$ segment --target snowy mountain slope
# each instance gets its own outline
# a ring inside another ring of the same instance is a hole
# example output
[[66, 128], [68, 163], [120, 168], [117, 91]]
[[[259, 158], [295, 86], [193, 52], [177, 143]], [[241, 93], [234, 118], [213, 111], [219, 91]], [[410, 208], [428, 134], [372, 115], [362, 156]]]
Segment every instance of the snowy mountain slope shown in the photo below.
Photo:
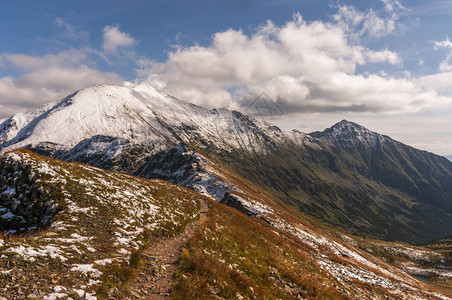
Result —
[[207, 158], [203, 156], [181, 143], [166, 152], [164, 151], [158, 153], [148, 162], [135, 173], [135, 175], [146, 178], [156, 178], [165, 180], [187, 187], [207, 196], [211, 197], [217, 201], [221, 200], [227, 192], [236, 191], [236, 187], [217, 176], [215, 169], [211, 167], [215, 164]]
[[[8, 137], [2, 147], [8, 147], [14, 144], [14, 147], [22, 147], [28, 145], [35, 146], [43, 142], [52, 143], [64, 149], [70, 149], [82, 141], [97, 135], [101, 135], [126, 139], [158, 149], [163, 145], [174, 140], [170, 132], [164, 129], [156, 119], [152, 110], [147, 107], [146, 103], [132, 96], [133, 91], [127, 88], [111, 86], [97, 86], [79, 91], [52, 105], [48, 105], [38, 110], [41, 114], [33, 119], [34, 114], [24, 114], [22, 121], [14, 127], [7, 128], [3, 131], [3, 135]], [[19, 116], [14, 116], [6, 122], [13, 122]], [[15, 136], [11, 135], [17, 132]]]
[[86, 143], [96, 136], [101, 136], [119, 139], [144, 146], [155, 152], [173, 147], [179, 141], [212, 144], [227, 149], [242, 149], [248, 151], [264, 151], [271, 144], [289, 140], [300, 143], [305, 136], [300, 133], [285, 134], [275, 126], [259, 122], [237, 112], [220, 109], [208, 110], [176, 99], [158, 91], [146, 84], [129, 87], [99, 85], [79, 91], [58, 102], [47, 105], [31, 112], [14, 116], [1, 124], [0, 134], [3, 138], [2, 148], [22, 147], [26, 146], [30, 148], [52, 147], [54, 151], [60, 150], [68, 151], [81, 143]]
[[378, 143], [385, 143], [393, 140], [388, 137], [380, 134], [369, 130], [366, 128], [360, 125], [346, 120], [342, 120], [331, 127], [322, 132], [318, 132], [310, 133], [310, 136], [316, 137], [321, 139], [324, 143], [329, 143], [333, 145], [340, 145], [346, 147], [367, 147], [373, 149], [377, 147]]
[[114, 286], [119, 287], [130, 276], [128, 268], [141, 249], [153, 238], [183, 231], [186, 224], [199, 218], [200, 200], [202, 196], [188, 189], [161, 180], [148, 180], [128, 175], [115, 173], [90, 166], [61, 162], [26, 151], [20, 150], [0, 155], [1, 174], [0, 183], [0, 254], [0, 295], [12, 299], [58, 299], [96, 299], [96, 294]]
[[40, 107], [29, 111], [25, 113], [20, 113], [16, 115], [9, 118], [0, 120], [0, 141], [3, 143], [13, 138], [18, 134], [20, 130], [32, 121], [50, 109], [54, 106], [59, 102], [57, 101], [50, 103], [46, 104]]

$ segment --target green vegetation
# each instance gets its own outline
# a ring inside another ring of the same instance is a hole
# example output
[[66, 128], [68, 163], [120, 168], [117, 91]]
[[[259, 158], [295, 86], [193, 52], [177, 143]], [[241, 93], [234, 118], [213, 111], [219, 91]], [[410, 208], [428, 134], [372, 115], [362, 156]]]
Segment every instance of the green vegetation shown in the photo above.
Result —
[[307, 214], [330, 225], [354, 234], [392, 241], [402, 241], [412, 243], [424, 243], [448, 234], [452, 231], [452, 203], [449, 198], [452, 193], [452, 165], [447, 159], [394, 142], [378, 144], [375, 148], [357, 147], [325, 146], [314, 143], [303, 146], [288, 143], [286, 147], [271, 149], [264, 155], [247, 154], [243, 151], [229, 152], [210, 146], [205, 150], [209, 155], [286, 203]]

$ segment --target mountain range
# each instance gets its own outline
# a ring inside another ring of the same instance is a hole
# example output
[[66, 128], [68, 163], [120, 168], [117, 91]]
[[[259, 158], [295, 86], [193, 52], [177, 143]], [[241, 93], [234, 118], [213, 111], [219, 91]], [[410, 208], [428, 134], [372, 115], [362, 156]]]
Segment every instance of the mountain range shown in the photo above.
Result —
[[[448, 299], [452, 275], [450, 250], [445, 246], [452, 231], [452, 163], [444, 157], [416, 149], [349, 121], [344, 120], [321, 132], [284, 131], [273, 125], [227, 109], [206, 109], [177, 99], [145, 84], [125, 86], [99, 85], [76, 92], [63, 99], [1, 121], [0, 227], [3, 234], [0, 245], [4, 258], [0, 263], [0, 291], [11, 298], [30, 295], [34, 297], [103, 298], [144, 298], [163, 279], [175, 299], [261, 298], [382, 299]], [[170, 272], [164, 258], [170, 243], [178, 246], [178, 271]], [[180, 236], [190, 223], [198, 232], [185, 238]], [[207, 203], [210, 208], [207, 217], [202, 219], [200, 207]], [[427, 248], [402, 243], [425, 243], [435, 241]]]
[[158, 174], [150, 167], [156, 159], [167, 156], [167, 168], [172, 169], [171, 163], [179, 161], [180, 152], [171, 150], [182, 143], [222, 164], [258, 185], [293, 207], [324, 222], [352, 233], [387, 240], [423, 243], [449, 235], [452, 231], [452, 163], [444, 157], [415, 149], [349, 121], [344, 120], [321, 132], [303, 133], [296, 130], [284, 131], [271, 124], [258, 121], [239, 112], [222, 109], [209, 110], [180, 100], [158, 91], [146, 84], [128, 87], [100, 85], [77, 92], [61, 100], [5, 120], [0, 126], [0, 148], [8, 149], [22, 147], [65, 161], [78, 161], [111, 170], [148, 177], [158, 177], [175, 182], [182, 182], [175, 174]]

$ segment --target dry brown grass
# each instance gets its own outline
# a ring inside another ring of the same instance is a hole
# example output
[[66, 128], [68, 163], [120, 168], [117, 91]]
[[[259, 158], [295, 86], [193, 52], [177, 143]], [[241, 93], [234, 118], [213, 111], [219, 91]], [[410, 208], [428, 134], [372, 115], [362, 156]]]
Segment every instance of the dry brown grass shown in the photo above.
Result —
[[189, 243], [183, 252], [178, 280], [174, 293], [174, 299], [205, 299], [217, 296], [229, 299], [236, 298], [238, 294], [247, 299], [295, 299], [298, 295], [314, 299], [347, 299], [334, 287], [341, 285], [318, 267], [313, 260], [303, 246], [284, 236], [283, 232], [275, 232], [263, 222], [251, 219], [233, 209], [217, 203], [213, 203], [207, 222], [200, 228], [199, 232]]

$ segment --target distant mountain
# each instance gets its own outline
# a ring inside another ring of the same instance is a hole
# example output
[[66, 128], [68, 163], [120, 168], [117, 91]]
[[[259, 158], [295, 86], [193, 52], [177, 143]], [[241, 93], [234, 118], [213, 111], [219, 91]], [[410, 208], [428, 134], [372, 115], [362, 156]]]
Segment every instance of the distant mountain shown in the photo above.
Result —
[[160, 177], [195, 189], [204, 188], [220, 201], [226, 190], [217, 189], [215, 193], [205, 176], [210, 177], [208, 169], [194, 175], [191, 170], [195, 169], [200, 155], [228, 167], [295, 208], [329, 224], [353, 233], [384, 239], [411, 242], [424, 242], [449, 235], [452, 231], [452, 163], [443, 157], [407, 146], [388, 137], [371, 131], [357, 124], [344, 120], [323, 131], [308, 134], [297, 131], [283, 131], [271, 124], [258, 121], [239, 112], [222, 109], [208, 110], [174, 98], [147, 85], [124, 87], [100, 85], [77, 92], [63, 99], [30, 112], [13, 116], [0, 124], [1, 149], [26, 147], [39, 153], [68, 161], [77, 161], [112, 170], [134, 174], [144, 177]]
[[446, 155], [445, 157], [450, 160], [452, 161], [452, 155]]
[[322, 132], [308, 134], [302, 146], [297, 147], [289, 144], [280, 145], [277, 150], [268, 152], [264, 155], [249, 155], [245, 157], [240, 153], [218, 155], [219, 159], [243, 176], [268, 189], [275, 195], [301, 210], [328, 223], [351, 232], [388, 240], [401, 240], [409, 242], [426, 242], [435, 237], [445, 236], [451, 231], [452, 220], [450, 216], [452, 209], [452, 163], [445, 158], [407, 146], [388, 137], [368, 130], [357, 124], [344, 120]]

